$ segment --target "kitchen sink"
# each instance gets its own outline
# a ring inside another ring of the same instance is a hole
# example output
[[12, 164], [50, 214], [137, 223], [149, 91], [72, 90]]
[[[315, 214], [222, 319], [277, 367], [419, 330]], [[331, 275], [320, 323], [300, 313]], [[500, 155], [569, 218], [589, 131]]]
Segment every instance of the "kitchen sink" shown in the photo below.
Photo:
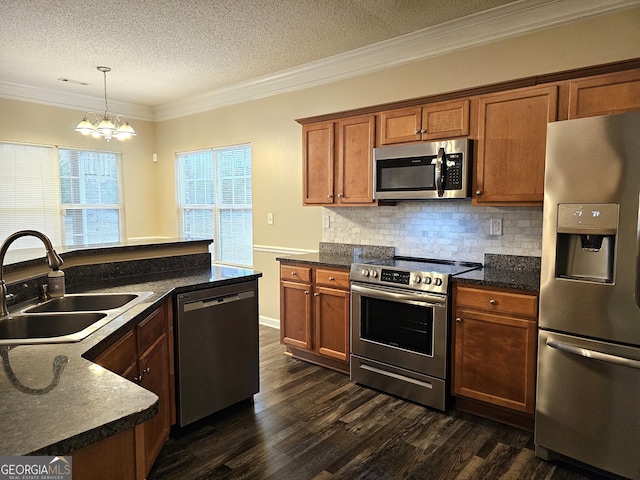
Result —
[[63, 343], [76, 342], [82, 340], [131, 308], [151, 296], [153, 292], [135, 292], [131, 293], [106, 293], [72, 294], [52, 299], [11, 314], [7, 317], [0, 318], [0, 345]]
[[54, 316], [46, 314], [23, 314], [11, 316], [7, 319], [0, 320], [0, 339], [5, 340], [28, 339], [42, 339], [67, 336], [80, 332], [106, 317], [107, 313], [85, 312], [80, 313], [73, 313], [59, 314]]
[[63, 297], [55, 298], [25, 310], [25, 312], [32, 313], [72, 312], [83, 311], [89, 312], [94, 311], [105, 311], [120, 308], [140, 296], [134, 293], [120, 294], [105, 294], [84, 294], [68, 295]]

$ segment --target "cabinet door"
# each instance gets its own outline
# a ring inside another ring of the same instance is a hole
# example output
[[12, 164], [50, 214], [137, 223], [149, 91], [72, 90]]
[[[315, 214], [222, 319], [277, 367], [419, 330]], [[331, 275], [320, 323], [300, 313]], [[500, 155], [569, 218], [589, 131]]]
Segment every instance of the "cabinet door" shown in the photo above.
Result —
[[311, 285], [307, 284], [281, 281], [281, 291], [280, 295], [281, 303], [281, 318], [280, 337], [283, 344], [305, 349], [312, 349], [312, 318]]
[[144, 450], [144, 459], [145, 472], [149, 472], [164, 443], [169, 436], [170, 418], [169, 406], [170, 402], [168, 380], [168, 351], [167, 336], [163, 333], [151, 347], [140, 356], [139, 365], [140, 385], [154, 393], [159, 397], [159, 411], [157, 415], [139, 426], [142, 430]]
[[573, 119], [593, 116], [628, 112], [640, 110], [640, 69], [576, 80], [569, 83], [569, 111], [568, 118]]
[[380, 145], [387, 145], [419, 141], [421, 140], [421, 115], [422, 109], [419, 107], [412, 107], [408, 108], [398, 109], [380, 113]]
[[373, 204], [373, 151], [375, 139], [375, 117], [371, 115], [345, 119], [337, 122], [338, 134], [338, 179], [337, 183], [338, 203], [343, 204]]
[[145, 459], [142, 464], [145, 475], [149, 472], [161, 448], [168, 437], [171, 420], [171, 405], [169, 379], [170, 366], [169, 361], [168, 329], [167, 312], [164, 307], [160, 307], [137, 325], [136, 331], [138, 354], [138, 374], [141, 386], [154, 393], [159, 397], [159, 413], [151, 419], [136, 427], [136, 442], [139, 454]]
[[536, 321], [488, 314], [466, 310], [459, 310], [455, 323], [455, 344], [453, 389], [455, 394], [530, 414], [534, 413], [535, 391], [535, 373], [537, 330]]
[[421, 131], [423, 140], [427, 140], [446, 139], [452, 137], [465, 136], [469, 135], [469, 109], [470, 101], [466, 99], [444, 102], [425, 105], [422, 109], [422, 124]]
[[133, 330], [130, 330], [121, 338], [95, 358], [95, 363], [131, 381], [137, 381], [137, 363], [136, 338]]
[[317, 287], [314, 294], [315, 312], [316, 351], [320, 354], [343, 361], [349, 361], [349, 313], [350, 295], [349, 291], [322, 287]]
[[[131, 428], [71, 452], [72, 462], [73, 478], [88, 480], [102, 480], [109, 479], [132, 480], [145, 478], [136, 476], [136, 458], [134, 429]], [[56, 475], [52, 475], [47, 478], [60, 478]], [[24, 478], [21, 475], [14, 478]], [[41, 478], [35, 476], [32, 478]]]
[[334, 204], [334, 177], [335, 167], [334, 122], [329, 122], [303, 125], [303, 204]]
[[476, 164], [475, 189], [473, 203], [477, 205], [499, 205], [503, 204], [532, 205], [541, 205], [543, 198], [547, 123], [557, 120], [558, 86], [550, 86], [515, 90], [510, 92], [487, 95], [479, 98], [479, 114], [478, 123], [479, 133]]

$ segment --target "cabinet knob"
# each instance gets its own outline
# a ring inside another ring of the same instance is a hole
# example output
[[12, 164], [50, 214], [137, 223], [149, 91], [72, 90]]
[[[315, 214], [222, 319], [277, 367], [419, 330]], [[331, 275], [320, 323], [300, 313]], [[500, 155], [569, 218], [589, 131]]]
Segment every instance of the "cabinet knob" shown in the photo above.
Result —
[[457, 323], [461, 323], [462, 321], [463, 320], [459, 317], [458, 316], [455, 320]]
[[143, 372], [145, 374], [150, 374], [150, 367], [148, 367], [144, 369]]
[[488, 302], [492, 305], [497, 305], [498, 302], [494, 299], [492, 299]]
[[344, 198], [344, 196], [341, 192], [339, 195], [338, 193], [338, 198]]
[[320, 295], [320, 294], [316, 292], [315, 294], [314, 292], [314, 296], [317, 297]]
[[420, 130], [420, 132], [421, 134], [425, 134], [427, 132], [425, 131], [427, 130], [424, 129]]
[[419, 134], [422, 132], [419, 130], [415, 130], [414, 132], [415, 134]]
[[330, 281], [335, 281], [335, 278], [331, 276], [327, 279]]
[[142, 378], [141, 376], [135, 376], [133, 379], [133, 380], [135, 383], [139, 383], [141, 382]]
[[310, 292], [306, 290], [304, 292], [305, 295], [309, 295]]
[[291, 276], [295, 276], [298, 274], [295, 272], [291, 272]]
[[481, 193], [481, 190], [476, 190], [476, 195], [481, 195], [482, 191]]
[[327, 197], [328, 198], [330, 199], [333, 198], [333, 194], [328, 194]]

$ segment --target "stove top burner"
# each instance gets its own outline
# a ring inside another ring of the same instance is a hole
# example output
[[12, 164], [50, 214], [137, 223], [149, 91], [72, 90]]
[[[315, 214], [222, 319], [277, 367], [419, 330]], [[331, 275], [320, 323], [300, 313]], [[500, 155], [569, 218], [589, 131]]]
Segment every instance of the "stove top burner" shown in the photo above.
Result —
[[437, 259], [397, 256], [392, 259], [378, 260], [367, 263], [353, 264], [351, 268], [351, 280], [357, 282], [391, 286], [434, 293], [447, 294], [449, 277], [473, 270], [481, 268], [481, 263]]

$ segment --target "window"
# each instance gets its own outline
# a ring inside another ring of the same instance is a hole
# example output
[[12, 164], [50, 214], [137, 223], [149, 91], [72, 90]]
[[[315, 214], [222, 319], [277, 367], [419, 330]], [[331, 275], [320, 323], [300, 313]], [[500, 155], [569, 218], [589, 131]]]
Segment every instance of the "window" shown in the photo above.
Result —
[[186, 239], [205, 238], [214, 238], [213, 262], [247, 266], [253, 265], [251, 148], [249, 145], [237, 146], [177, 154], [178, 204], [181, 212], [182, 234]]
[[[28, 229], [38, 230], [47, 235], [55, 246], [89, 245], [119, 242], [122, 236], [121, 165], [121, 153], [101, 152], [7, 143], [0, 143], [0, 171], [4, 172], [0, 186], [0, 240], [19, 230]], [[39, 240], [28, 237], [21, 241], [23, 248], [41, 247]]]
[[121, 238], [121, 202], [119, 174], [120, 170], [120, 153], [78, 150], [59, 149], [59, 166], [62, 214], [63, 237], [65, 245], [87, 245], [119, 242]]

